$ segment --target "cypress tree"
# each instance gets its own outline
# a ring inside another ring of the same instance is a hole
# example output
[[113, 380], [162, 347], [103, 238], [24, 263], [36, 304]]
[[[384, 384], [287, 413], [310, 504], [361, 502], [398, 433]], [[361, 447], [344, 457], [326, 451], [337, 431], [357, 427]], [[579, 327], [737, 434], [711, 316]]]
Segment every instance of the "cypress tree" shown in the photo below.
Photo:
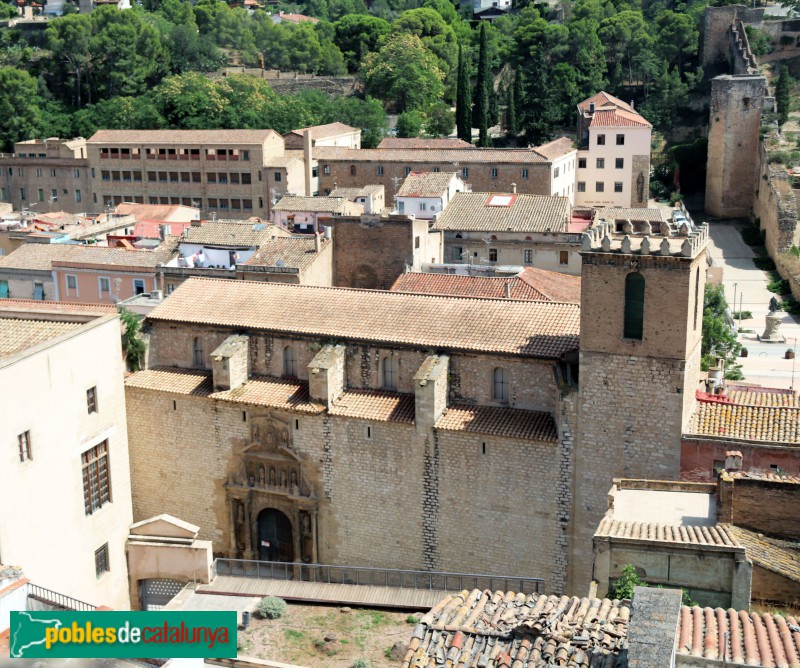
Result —
[[478, 71], [476, 85], [476, 98], [474, 106], [474, 115], [473, 122], [480, 130], [478, 146], [485, 147], [489, 145], [488, 129], [489, 125], [489, 93], [492, 87], [491, 75], [488, 60], [486, 27], [485, 23], [481, 23]]
[[516, 109], [515, 91], [516, 85], [516, 78], [508, 87], [506, 92], [507, 96], [507, 108], [506, 112], [507, 116], [507, 136], [509, 139], [513, 139], [517, 137], [519, 130]]
[[787, 66], [783, 66], [777, 81], [775, 91], [775, 95], [779, 125], [783, 125], [788, 120], [790, 103], [790, 90], [791, 84]]
[[459, 46], [456, 110], [457, 136], [464, 141], [472, 143], [472, 109], [470, 79], [468, 63], [463, 51], [463, 47]]

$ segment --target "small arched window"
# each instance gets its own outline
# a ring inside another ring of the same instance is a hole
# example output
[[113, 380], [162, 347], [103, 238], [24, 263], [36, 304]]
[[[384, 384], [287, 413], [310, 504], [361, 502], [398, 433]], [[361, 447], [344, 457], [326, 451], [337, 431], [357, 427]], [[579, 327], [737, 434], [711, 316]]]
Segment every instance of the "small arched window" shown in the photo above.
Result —
[[625, 287], [624, 329], [623, 338], [642, 340], [643, 336], [644, 301], [645, 289], [645, 281], [643, 276], [639, 272], [634, 272], [626, 275]]
[[382, 364], [382, 387], [386, 390], [397, 391], [398, 364], [397, 359], [394, 357], [384, 357]]
[[509, 395], [509, 382], [507, 370], [501, 367], [496, 367], [493, 372], [493, 388], [492, 397], [494, 401], [503, 402], [507, 402]]
[[193, 366], [199, 368], [205, 368], [204, 358], [202, 344], [200, 337], [194, 337], [193, 344]]
[[286, 377], [297, 378], [296, 363], [294, 352], [292, 346], [286, 346], [283, 350], [283, 376]]

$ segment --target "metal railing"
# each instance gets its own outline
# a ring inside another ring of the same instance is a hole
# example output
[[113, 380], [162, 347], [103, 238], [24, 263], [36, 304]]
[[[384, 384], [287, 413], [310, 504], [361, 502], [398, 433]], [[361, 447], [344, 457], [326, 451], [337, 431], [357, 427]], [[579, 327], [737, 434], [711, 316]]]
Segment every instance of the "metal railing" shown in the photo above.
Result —
[[526, 594], [538, 594], [544, 591], [544, 580], [539, 578], [446, 572], [329, 565], [292, 562], [264, 561], [217, 558], [212, 565], [212, 576], [232, 576], [263, 579], [296, 580], [316, 583], [390, 587], [406, 589], [454, 591], [466, 589], [482, 589], [510, 591]]
[[95, 610], [97, 606], [85, 602], [31, 583], [28, 583], [28, 597], [50, 606], [56, 609], [64, 610], [85, 611], [91, 611]]

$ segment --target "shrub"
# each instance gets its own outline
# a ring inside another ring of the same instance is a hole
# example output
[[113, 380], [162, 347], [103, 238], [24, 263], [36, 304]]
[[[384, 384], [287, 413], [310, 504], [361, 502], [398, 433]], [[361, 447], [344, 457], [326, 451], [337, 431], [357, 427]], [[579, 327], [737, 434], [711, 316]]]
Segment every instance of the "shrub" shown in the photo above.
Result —
[[683, 195], [677, 192], [671, 192], [669, 200], [671, 205], [673, 206], [678, 202], [683, 200]]
[[764, 271], [775, 271], [776, 267], [775, 263], [771, 258], [767, 257], [758, 257], [753, 260], [756, 267]]
[[767, 287], [768, 291], [778, 295], [782, 295], [789, 294], [791, 291], [789, 281], [780, 277], [776, 272], [771, 272], [771, 280], [768, 282]]
[[635, 586], [649, 586], [639, 576], [635, 567], [631, 564], [627, 564], [623, 569], [619, 578], [613, 583], [610, 593], [610, 598], [621, 599], [632, 599]]
[[359, 658], [353, 663], [351, 668], [369, 668], [370, 665], [368, 660], [367, 660], [363, 658]]
[[751, 26], [746, 26], [745, 29], [751, 49], [754, 55], [758, 56], [770, 53], [774, 48], [770, 36], [762, 30]]
[[286, 601], [278, 597], [268, 596], [261, 599], [258, 605], [258, 611], [261, 617], [265, 619], [277, 619], [281, 617], [285, 614], [288, 607]]
[[744, 311], [733, 311], [732, 317], [736, 320], [746, 320], [752, 318], [752, 311], [742, 310]]
[[754, 226], [749, 226], [739, 230], [744, 243], [750, 246], [759, 246], [763, 245], [763, 238], [758, 228]]

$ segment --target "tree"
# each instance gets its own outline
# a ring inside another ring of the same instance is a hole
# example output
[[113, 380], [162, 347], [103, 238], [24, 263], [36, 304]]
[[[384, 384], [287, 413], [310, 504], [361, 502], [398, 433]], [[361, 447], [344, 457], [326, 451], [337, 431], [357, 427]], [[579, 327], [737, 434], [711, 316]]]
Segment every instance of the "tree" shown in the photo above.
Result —
[[507, 137], [510, 139], [514, 139], [517, 137], [519, 129], [517, 120], [515, 95], [516, 81], [516, 77], [513, 82], [509, 84], [506, 90], [506, 107], [507, 129]]
[[632, 564], [627, 564], [623, 569], [619, 577], [612, 585], [609, 594], [609, 598], [622, 600], [624, 599], [633, 600], [634, 587], [647, 587], [648, 585], [640, 578], [636, 569]]
[[469, 67], [467, 59], [464, 53], [463, 47], [459, 46], [459, 57], [457, 87], [456, 114], [457, 132], [458, 137], [464, 141], [472, 143], [472, 112], [471, 89]]
[[728, 305], [725, 298], [723, 286], [707, 284], [705, 288], [702, 328], [701, 357], [701, 369], [707, 371], [720, 358], [724, 360], [726, 370], [725, 377], [729, 379], [742, 379], [741, 368], [737, 361], [741, 346], [731, 328], [727, 318]]
[[334, 22], [334, 42], [343, 53], [349, 72], [356, 72], [361, 62], [367, 54], [377, 50], [380, 39], [390, 32], [390, 23], [378, 17], [366, 15], [347, 15]]
[[391, 29], [392, 34], [410, 33], [419, 37], [426, 48], [437, 56], [439, 69], [446, 75], [456, 66], [457, 58], [457, 41], [453, 30], [436, 10], [428, 7], [404, 11], [393, 23]]
[[168, 77], [152, 92], [157, 109], [166, 122], [168, 127], [179, 129], [205, 129], [222, 127], [227, 101], [213, 81], [200, 74], [191, 72]]
[[432, 137], [444, 137], [449, 136], [452, 131], [455, 124], [455, 115], [450, 106], [443, 102], [437, 102], [428, 109], [427, 116], [427, 120], [425, 124], [425, 135]]
[[422, 133], [423, 126], [425, 122], [425, 118], [422, 113], [416, 110], [412, 110], [401, 113], [398, 117], [397, 124], [397, 136], [402, 138], [419, 137]]
[[598, 35], [606, 47], [607, 61], [614, 66], [611, 70], [611, 83], [616, 87], [622, 86], [626, 82], [630, 84], [637, 80], [634, 64], [638, 55], [652, 48], [653, 40], [647, 29], [647, 25], [640, 11], [624, 10], [614, 16], [603, 21], [598, 30]]
[[483, 21], [480, 30], [480, 39], [478, 69], [476, 84], [476, 98], [474, 104], [473, 124], [479, 128], [479, 137], [478, 146], [485, 147], [489, 144], [488, 130], [489, 124], [489, 95], [493, 89], [488, 60], [487, 48], [486, 25]]
[[778, 117], [778, 123], [782, 126], [788, 120], [790, 108], [790, 100], [791, 78], [786, 65], [783, 65], [775, 87], [775, 95]]
[[85, 101], [91, 103], [90, 73], [93, 63], [93, 55], [90, 49], [90, 42], [92, 34], [92, 22], [89, 15], [74, 14], [51, 21], [45, 33], [46, 44], [52, 53], [50, 66], [54, 80], [65, 83], [74, 76], [74, 84], [71, 95], [68, 88], [61, 86], [61, 98], [80, 109]]
[[125, 358], [128, 370], [134, 372], [140, 370], [146, 350], [146, 345], [140, 337], [141, 323], [143, 317], [123, 307], [119, 307], [119, 311], [120, 319], [124, 327], [124, 331], [122, 335], [122, 348]]
[[398, 112], [413, 110], [423, 110], [442, 97], [444, 90], [443, 82], [444, 74], [439, 68], [436, 56], [426, 49], [418, 36], [410, 34], [389, 35], [382, 47], [377, 53], [369, 54], [363, 63], [361, 74], [367, 92], [393, 105]]
[[0, 1], [0, 20], [4, 20], [13, 18], [17, 16], [18, 14], [16, 6], [4, 1]]
[[35, 137], [40, 120], [39, 99], [37, 81], [23, 70], [9, 67], [0, 67], [0, 90], [4, 92], [0, 97], [0, 143], [5, 150], [12, 151], [14, 142]]

